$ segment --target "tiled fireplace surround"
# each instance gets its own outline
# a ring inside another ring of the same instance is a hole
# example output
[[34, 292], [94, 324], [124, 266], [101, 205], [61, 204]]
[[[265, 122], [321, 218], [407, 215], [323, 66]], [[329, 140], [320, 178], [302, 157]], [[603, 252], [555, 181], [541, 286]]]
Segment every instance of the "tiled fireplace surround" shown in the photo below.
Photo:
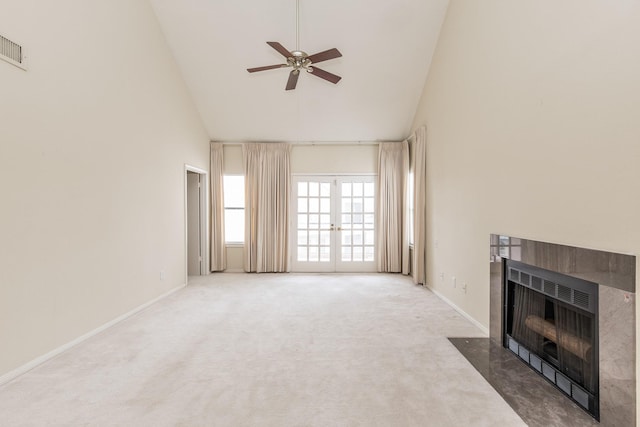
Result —
[[503, 278], [502, 258], [506, 258], [593, 282], [598, 284], [599, 298], [599, 370], [600, 392], [600, 423], [604, 426], [634, 426], [636, 419], [636, 401], [635, 288], [635, 256], [567, 246], [505, 236], [491, 235], [490, 282], [490, 339], [493, 344], [502, 346]]

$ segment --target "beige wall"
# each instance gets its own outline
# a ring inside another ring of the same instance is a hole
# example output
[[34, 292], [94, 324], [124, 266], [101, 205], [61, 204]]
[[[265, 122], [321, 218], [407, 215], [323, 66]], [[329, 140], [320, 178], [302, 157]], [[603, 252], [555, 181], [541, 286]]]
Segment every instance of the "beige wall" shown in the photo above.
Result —
[[4, 0], [0, 17], [0, 34], [10, 36], [25, 46], [30, 59], [27, 73], [0, 60], [0, 194], [2, 198], [0, 216], [0, 376], [185, 283], [184, 163], [208, 170], [208, 139], [164, 40], [147, 0], [62, 0], [51, 2], [28, 0]]
[[[426, 124], [428, 144], [428, 284], [483, 324], [488, 326], [489, 294], [488, 238], [492, 232], [538, 240], [632, 254], [640, 254], [640, 167], [640, 52], [640, 3], [633, 1], [534, 1], [488, 0], [480, 2], [452, 0], [413, 127]], [[457, 276], [458, 288], [451, 287], [451, 276]], [[458, 285], [463, 282], [469, 283], [466, 295]]]
[[291, 163], [292, 173], [297, 174], [312, 174], [316, 173], [333, 174], [368, 174], [377, 173], [378, 149], [378, 145], [353, 145], [345, 144], [343, 145], [300, 145], [294, 146], [291, 155]]
[[[329, 145], [325, 144], [311, 145], [294, 145], [291, 154], [291, 164], [292, 174], [370, 174], [377, 173], [378, 145], [346, 143], [341, 145]], [[224, 162], [225, 174], [243, 174], [242, 150], [240, 145], [226, 145], [224, 149]], [[242, 247], [227, 247], [227, 271], [243, 271]]]

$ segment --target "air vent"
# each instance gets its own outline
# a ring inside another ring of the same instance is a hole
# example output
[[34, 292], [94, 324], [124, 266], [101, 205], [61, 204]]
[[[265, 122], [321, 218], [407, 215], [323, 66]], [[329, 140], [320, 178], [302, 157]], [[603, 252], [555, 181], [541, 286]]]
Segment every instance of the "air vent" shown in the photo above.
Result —
[[534, 276], [532, 276], [531, 279], [531, 287], [536, 290], [541, 291], [542, 289], [542, 279], [538, 277]]
[[558, 288], [558, 293], [557, 298], [564, 301], [571, 303], [571, 288], [562, 285], [558, 285], [557, 290]]
[[556, 284], [550, 281], [545, 280], [544, 283], [544, 293], [545, 293], [554, 297], [555, 297], [556, 293]]
[[519, 271], [514, 269], [510, 269], [509, 275], [511, 280], [515, 281], [519, 281], [520, 279], [520, 273]]
[[22, 46], [12, 41], [7, 38], [0, 35], [0, 58], [13, 65], [26, 70], [24, 50]]
[[590, 307], [589, 308], [590, 302], [590, 295], [584, 292], [582, 292], [578, 290], [574, 290], [574, 304], [588, 310]]
[[521, 276], [520, 283], [528, 287], [530, 286], [530, 275], [526, 273], [522, 272], [521, 271]]

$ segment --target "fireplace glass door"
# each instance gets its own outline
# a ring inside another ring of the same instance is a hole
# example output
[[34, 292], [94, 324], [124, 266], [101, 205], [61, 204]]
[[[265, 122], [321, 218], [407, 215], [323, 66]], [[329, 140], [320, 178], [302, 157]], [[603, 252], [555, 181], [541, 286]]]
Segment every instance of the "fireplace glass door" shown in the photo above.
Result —
[[505, 287], [505, 345], [584, 408], [597, 418], [598, 373], [597, 328], [597, 285], [577, 279], [509, 260], [506, 265], [507, 271]]

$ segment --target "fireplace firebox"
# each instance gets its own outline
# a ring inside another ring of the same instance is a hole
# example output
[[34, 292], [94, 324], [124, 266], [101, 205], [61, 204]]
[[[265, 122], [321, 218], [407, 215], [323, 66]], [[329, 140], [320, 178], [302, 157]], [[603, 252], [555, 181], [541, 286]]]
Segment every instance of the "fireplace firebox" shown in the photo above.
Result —
[[504, 292], [503, 345], [514, 353], [524, 362], [559, 389], [599, 421], [598, 326], [598, 284], [509, 259], [503, 259]]

